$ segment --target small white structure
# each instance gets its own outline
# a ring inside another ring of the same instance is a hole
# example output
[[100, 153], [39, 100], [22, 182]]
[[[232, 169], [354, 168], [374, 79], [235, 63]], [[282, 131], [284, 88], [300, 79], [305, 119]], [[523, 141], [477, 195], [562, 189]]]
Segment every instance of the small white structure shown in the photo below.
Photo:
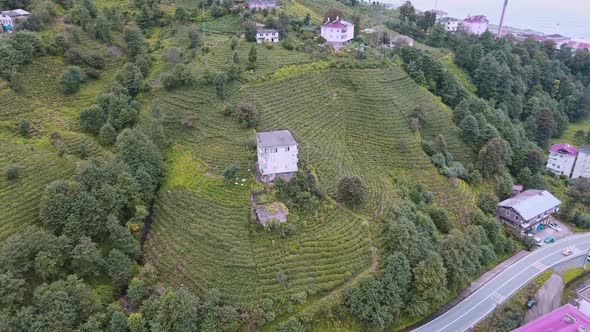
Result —
[[30, 13], [29, 12], [22, 9], [13, 9], [15, 10], [3, 11], [2, 10], [1, 14], [4, 15], [11, 17], [14, 20], [24, 19], [30, 15]]
[[13, 22], [11, 17], [7, 15], [4, 12], [0, 14], [0, 26], [6, 31], [11, 31], [13, 28]]
[[581, 178], [579, 177], [590, 179], [590, 146], [585, 145], [580, 148], [578, 152], [578, 156], [572, 174], [572, 178]]
[[256, 33], [256, 41], [258, 44], [267, 43], [272, 43], [279, 42], [280, 38], [279, 37], [279, 33], [277, 30], [273, 29], [258, 29]]
[[410, 47], [413, 47], [414, 39], [408, 36], [404, 35], [397, 35], [390, 38], [390, 47], [395, 47], [399, 45], [406, 45]]
[[257, 145], [257, 158], [258, 156], [257, 175], [262, 183], [266, 183], [272, 181], [277, 177], [281, 177], [287, 180], [291, 179], [294, 173], [298, 171], [298, 143], [292, 134], [289, 130], [277, 130], [275, 131], [262, 131], [256, 133]]
[[485, 15], [477, 15], [475, 16], [470, 16], [463, 20], [463, 27], [466, 32], [477, 35], [480, 35], [487, 31], [489, 22]]
[[572, 171], [576, 162], [576, 158], [578, 157], [578, 151], [575, 147], [568, 144], [554, 144], [550, 149], [550, 155], [546, 167], [547, 170], [557, 175], [564, 175], [568, 177], [572, 177]]
[[332, 21], [328, 18], [328, 19], [321, 27], [321, 36], [326, 40], [328, 44], [338, 50], [342, 47], [350, 42], [354, 37], [354, 24], [341, 19], [337, 17], [336, 20]]
[[247, 0], [247, 7], [250, 9], [272, 9], [277, 7], [277, 5], [276, 0]]
[[454, 19], [449, 19], [441, 22], [444, 26], [445, 27], [445, 31], [450, 32], [454, 32], [458, 31], [461, 26], [462, 28], [462, 22], [458, 20]]

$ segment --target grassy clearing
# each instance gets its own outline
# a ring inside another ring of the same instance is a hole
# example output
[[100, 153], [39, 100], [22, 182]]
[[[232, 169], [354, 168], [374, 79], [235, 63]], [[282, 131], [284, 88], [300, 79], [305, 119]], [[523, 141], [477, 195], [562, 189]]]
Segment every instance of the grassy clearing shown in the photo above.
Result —
[[[561, 137], [552, 140], [552, 144], [565, 143], [574, 145], [578, 147], [585, 144], [588, 145], [589, 143], [585, 141], [587, 136], [590, 131], [590, 119], [584, 119], [579, 122], [575, 123], [570, 123], [568, 127]], [[578, 130], [582, 130], [584, 133], [584, 137], [576, 137], [575, 135]]]

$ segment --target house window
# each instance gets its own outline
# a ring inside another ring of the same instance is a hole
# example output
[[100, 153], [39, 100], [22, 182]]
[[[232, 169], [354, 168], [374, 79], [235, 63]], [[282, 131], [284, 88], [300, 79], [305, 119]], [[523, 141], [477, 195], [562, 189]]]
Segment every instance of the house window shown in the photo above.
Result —
[[286, 147], [286, 152], [289, 152], [290, 151], [290, 147]]
[[274, 148], [274, 152], [277, 153], [278, 152], [278, 148]]

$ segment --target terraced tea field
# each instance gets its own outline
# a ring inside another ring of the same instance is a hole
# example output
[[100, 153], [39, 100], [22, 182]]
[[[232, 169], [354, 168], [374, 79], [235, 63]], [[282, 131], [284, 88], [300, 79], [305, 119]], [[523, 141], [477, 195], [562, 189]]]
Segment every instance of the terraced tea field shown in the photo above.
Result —
[[[105, 46], [89, 39], [81, 32], [79, 43], [72, 43], [81, 49], [100, 51], [106, 56], [106, 69], [102, 72], [100, 80], [90, 80], [83, 85], [80, 92], [66, 96], [58, 89], [57, 78], [66, 67], [63, 58], [58, 56], [44, 56], [21, 68], [24, 82], [24, 91], [18, 94], [6, 86], [0, 87], [0, 98], [3, 102], [0, 112], [0, 170], [2, 174], [0, 180], [0, 241], [32, 224], [38, 224], [38, 204], [46, 185], [55, 180], [69, 177], [74, 172], [78, 158], [80, 144], [84, 143], [87, 147], [90, 156], [97, 156], [103, 154], [105, 150], [92, 137], [81, 132], [78, 123], [78, 113], [81, 108], [93, 103], [98, 93], [107, 88], [119, 65], [117, 60], [109, 55]], [[21, 168], [19, 180], [11, 181], [6, 180], [3, 173], [6, 167], [14, 163]], [[59, 157], [49, 138], [55, 133], [60, 134], [63, 143], [65, 156]], [[29, 121], [31, 125], [30, 137], [25, 139], [17, 135], [17, 125], [24, 120]]]
[[[422, 108], [427, 118], [424, 133], [431, 140], [441, 132], [446, 138], [450, 151], [461, 161], [470, 162], [472, 158], [459, 140], [448, 111], [435, 97], [415, 84], [400, 68], [386, 69], [326, 69], [293, 74], [261, 83], [246, 83], [233, 88], [230, 100], [221, 103], [210, 85], [167, 92], [158, 89], [153, 96], [162, 110], [167, 136], [173, 147], [167, 157], [167, 175], [155, 208], [153, 226], [145, 246], [145, 260], [154, 264], [165, 282], [171, 284], [186, 284], [198, 292], [209, 287], [217, 287], [227, 301], [244, 304], [270, 296], [289, 295], [303, 290], [313, 294], [324, 294], [370, 266], [372, 242], [370, 232], [371, 219], [385, 215], [397, 199], [392, 180], [394, 174], [406, 174], [422, 180], [435, 194], [440, 203], [458, 220], [475, 205], [469, 188], [462, 184], [452, 185], [440, 175], [420, 148], [420, 138], [409, 129], [408, 116], [416, 106]], [[330, 195], [334, 195], [339, 178], [345, 175], [358, 175], [370, 186], [370, 200], [361, 217], [337, 206], [325, 206], [310, 220], [291, 214], [297, 225], [297, 234], [287, 238], [257, 228], [251, 223], [249, 193], [253, 180], [250, 170], [255, 159], [244, 143], [254, 138], [255, 131], [241, 128], [235, 118], [222, 116], [224, 105], [236, 105], [241, 102], [253, 102], [258, 108], [258, 130], [290, 128], [300, 142], [300, 159], [309, 163]], [[241, 164], [238, 180], [224, 183], [222, 177], [223, 168], [232, 163]], [[183, 118], [194, 117], [194, 128], [181, 125]]]

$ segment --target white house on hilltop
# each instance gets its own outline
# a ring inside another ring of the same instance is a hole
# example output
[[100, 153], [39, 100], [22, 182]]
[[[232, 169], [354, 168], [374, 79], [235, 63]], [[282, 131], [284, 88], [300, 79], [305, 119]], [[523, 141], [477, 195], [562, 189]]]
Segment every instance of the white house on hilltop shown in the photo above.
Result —
[[289, 130], [277, 130], [275, 131], [262, 131], [256, 133], [258, 162], [257, 163], [257, 176], [261, 182], [266, 183], [272, 181], [277, 177], [281, 177], [287, 180], [291, 179], [294, 173], [298, 171], [298, 142]]
[[572, 174], [572, 178], [578, 178], [582, 177], [585, 178], [590, 179], [590, 146], [584, 145], [579, 149], [578, 154], [577, 160]]
[[489, 20], [483, 15], [478, 15], [476, 16], [470, 16], [463, 20], [463, 27], [465, 31], [472, 34], [479, 35], [483, 34], [488, 28]]
[[332, 21], [328, 18], [328, 19], [321, 27], [321, 36], [326, 40], [328, 44], [338, 50], [342, 47], [350, 42], [354, 37], [354, 24], [341, 19], [337, 17], [336, 20]]
[[576, 158], [578, 157], [578, 151], [575, 147], [568, 144], [553, 144], [550, 149], [550, 155], [546, 166], [547, 170], [557, 175], [564, 175], [568, 177], [572, 177], [572, 171], [576, 162]]
[[270, 42], [268, 43], [271, 43], [279, 42], [279, 33], [277, 30], [273, 29], [258, 29], [256, 33], [256, 40], [258, 44]]

